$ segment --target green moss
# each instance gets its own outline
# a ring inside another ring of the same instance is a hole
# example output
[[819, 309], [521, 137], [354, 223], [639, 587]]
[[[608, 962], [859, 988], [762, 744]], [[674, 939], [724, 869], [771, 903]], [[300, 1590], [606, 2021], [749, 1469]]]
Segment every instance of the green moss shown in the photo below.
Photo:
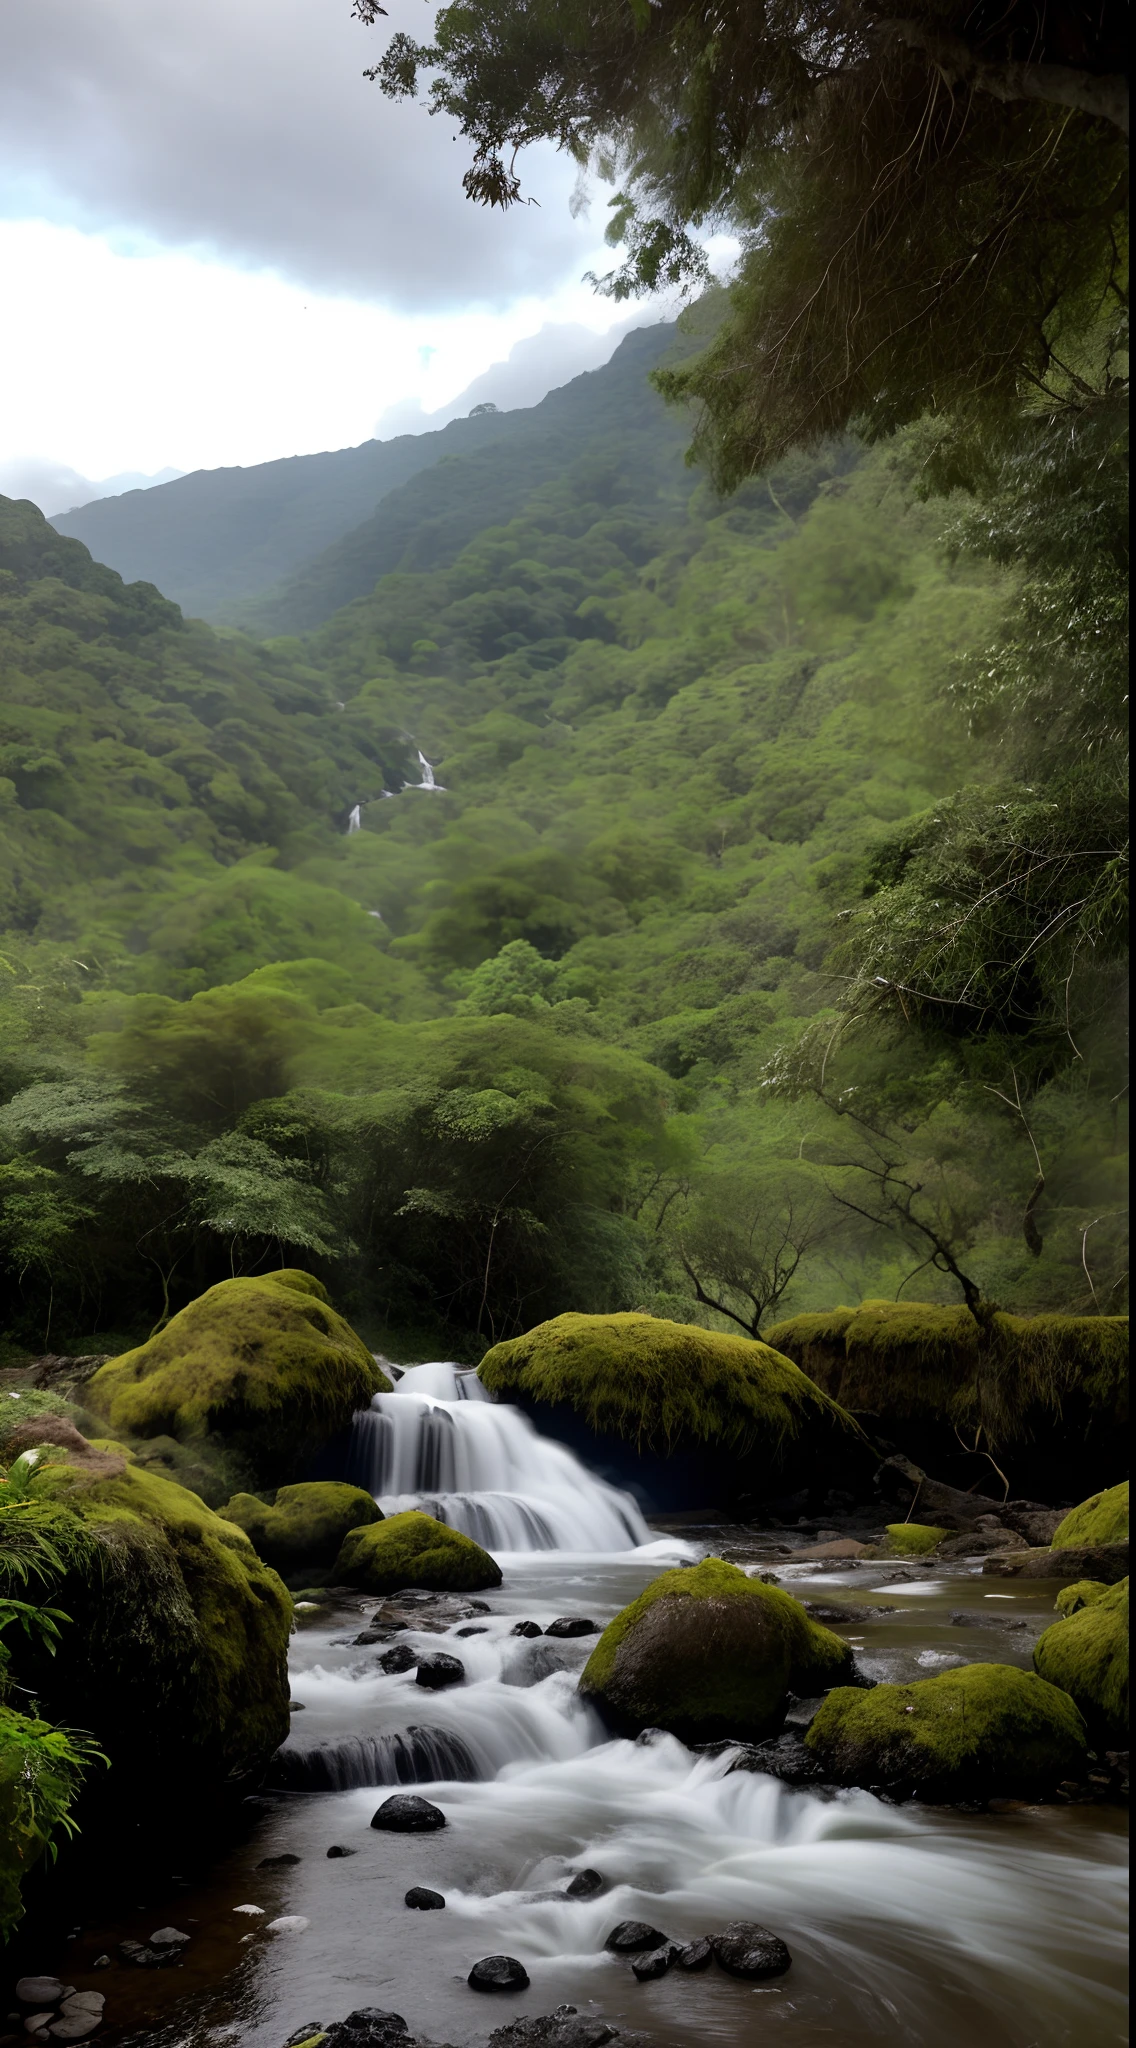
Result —
[[1016, 1316], [997, 1313], [983, 1330], [965, 1308], [866, 1300], [858, 1309], [794, 1317], [769, 1329], [767, 1339], [849, 1409], [900, 1421], [943, 1421], [960, 1426], [981, 1424], [992, 1443], [1030, 1439], [1040, 1412], [1060, 1418], [1071, 1400], [1122, 1428], [1127, 1421], [1128, 1323], [1123, 1317]]
[[352, 1531], [345, 1538], [334, 1567], [335, 1578], [375, 1593], [390, 1593], [408, 1587], [453, 1591], [472, 1591], [499, 1586], [503, 1574], [493, 1558], [470, 1538], [419, 1511], [409, 1511]]
[[45, 1463], [39, 1481], [45, 1492], [74, 1513], [96, 1538], [90, 1561], [74, 1569], [55, 1597], [71, 1618], [54, 1659], [41, 1659], [34, 1685], [52, 1719], [84, 1723], [114, 1763], [114, 1793], [141, 1782], [152, 1790], [155, 1770], [175, 1771], [179, 1791], [196, 1782], [237, 1781], [262, 1767], [288, 1731], [286, 1652], [292, 1617], [291, 1602], [277, 1574], [260, 1560], [244, 1532], [176, 1483], [131, 1464], [113, 1478], [92, 1478], [66, 1463]]
[[491, 1392], [571, 1407], [599, 1433], [611, 1432], [639, 1445], [668, 1450], [684, 1440], [745, 1452], [758, 1442], [775, 1447], [800, 1435], [810, 1423], [834, 1424], [858, 1437], [857, 1425], [792, 1363], [766, 1344], [637, 1313], [601, 1315], [564, 1314], [488, 1351], [478, 1370], [482, 1381]]
[[1034, 1647], [1034, 1666], [1041, 1676], [1070, 1695], [1080, 1709], [1094, 1737], [1100, 1742], [1127, 1747], [1129, 1723], [1129, 1654], [1128, 1579], [1113, 1586], [1099, 1587], [1088, 1581], [1093, 1597], [1042, 1633]]
[[934, 1550], [951, 1532], [941, 1527], [911, 1523], [886, 1525], [887, 1547], [890, 1552], [903, 1556], [916, 1556], [926, 1554]]
[[1065, 1618], [1087, 1607], [1093, 1605], [1112, 1589], [1105, 1581], [1084, 1580], [1059, 1589], [1054, 1605], [1056, 1611]]
[[139, 1438], [167, 1436], [190, 1446], [219, 1437], [262, 1484], [275, 1484], [349, 1422], [353, 1412], [390, 1385], [351, 1326], [330, 1307], [321, 1284], [306, 1274], [286, 1270], [267, 1276], [221, 1282], [190, 1304], [143, 1346], [109, 1362], [88, 1383], [87, 1401], [117, 1435]]
[[1052, 1548], [1071, 1548], [1126, 1541], [1129, 1536], [1129, 1482], [1125, 1482], [1095, 1494], [1072, 1510], [1059, 1525], [1051, 1540]]
[[259, 1555], [281, 1573], [289, 1573], [312, 1564], [334, 1564], [345, 1537], [353, 1529], [383, 1520], [382, 1511], [365, 1490], [342, 1482], [323, 1481], [297, 1484], [280, 1488], [271, 1507], [247, 1492], [235, 1495], [219, 1513], [247, 1533]]
[[1031, 1794], [1084, 1770], [1087, 1737], [1081, 1714], [1068, 1694], [1038, 1675], [995, 1664], [974, 1664], [908, 1685], [879, 1684], [867, 1692], [842, 1686], [828, 1695], [804, 1738], [808, 1749], [838, 1782], [911, 1791], [936, 1801], [985, 1797], [997, 1792]]
[[27, 1387], [0, 1391], [0, 1455], [11, 1432], [23, 1423], [47, 1415], [59, 1416], [74, 1421], [82, 1412], [76, 1405], [57, 1392]]
[[853, 1653], [843, 1639], [814, 1622], [792, 1596], [712, 1557], [695, 1567], [664, 1572], [606, 1628], [581, 1675], [580, 1690], [618, 1731], [633, 1734], [648, 1726], [663, 1727], [687, 1742], [732, 1738], [758, 1740], [779, 1725], [788, 1691], [813, 1694], [851, 1675]]

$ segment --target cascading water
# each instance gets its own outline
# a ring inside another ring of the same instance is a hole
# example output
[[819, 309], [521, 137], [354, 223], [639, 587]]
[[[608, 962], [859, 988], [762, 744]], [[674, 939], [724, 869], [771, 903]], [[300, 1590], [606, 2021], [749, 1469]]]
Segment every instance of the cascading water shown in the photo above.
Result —
[[417, 1507], [477, 1540], [495, 1554], [554, 1550], [587, 1553], [625, 1551], [651, 1541], [647, 1525], [631, 1497], [591, 1475], [568, 1449], [540, 1435], [518, 1410], [491, 1402], [475, 1373], [439, 1361], [404, 1371], [391, 1394], [377, 1394], [370, 1409], [355, 1415], [344, 1477], [371, 1492], [386, 1514]]
[[432, 765], [419, 748], [417, 752], [418, 761], [422, 771], [422, 779], [417, 786], [422, 789], [445, 793], [444, 786], [437, 783]]

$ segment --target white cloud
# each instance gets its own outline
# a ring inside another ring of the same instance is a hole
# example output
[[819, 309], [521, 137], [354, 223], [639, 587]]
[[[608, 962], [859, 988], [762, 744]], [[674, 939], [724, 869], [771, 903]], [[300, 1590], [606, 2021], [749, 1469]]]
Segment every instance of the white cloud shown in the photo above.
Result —
[[[188, 253], [125, 245], [44, 222], [0, 223], [0, 262], [9, 306], [21, 311], [0, 325], [0, 385], [10, 396], [0, 420], [0, 463], [35, 458], [95, 479], [118, 472], [246, 464], [366, 441], [381, 410], [405, 399], [435, 413], [527, 336], [549, 323], [601, 331], [612, 324], [613, 307], [574, 281], [540, 297], [524, 296], [505, 308], [400, 313], [354, 299], [310, 292], [267, 271], [243, 271]], [[633, 325], [659, 315], [639, 307]]]

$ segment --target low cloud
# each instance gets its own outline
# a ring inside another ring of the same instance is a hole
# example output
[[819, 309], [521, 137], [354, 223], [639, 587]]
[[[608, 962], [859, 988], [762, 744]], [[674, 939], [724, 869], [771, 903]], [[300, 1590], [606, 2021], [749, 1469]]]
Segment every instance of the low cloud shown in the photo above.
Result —
[[67, 465], [36, 457], [0, 461], [0, 495], [16, 500], [29, 500], [49, 518], [99, 499], [161, 484], [181, 476], [184, 472], [170, 467], [148, 476], [138, 472], [126, 472], [98, 481], [93, 481]]
[[452, 419], [466, 416], [476, 405], [490, 403], [503, 411], [536, 405], [550, 391], [608, 362], [624, 335], [665, 315], [638, 308], [601, 333], [578, 323], [546, 323], [536, 334], [516, 342], [505, 359], [494, 363], [451, 402], [428, 414], [417, 400], [403, 400], [387, 408], [375, 424], [376, 439], [437, 429]]
[[568, 213], [575, 169], [544, 146], [527, 153], [527, 187], [541, 203], [503, 215], [470, 205], [459, 184], [470, 153], [446, 121], [429, 117], [421, 106], [394, 105], [361, 76], [395, 26], [421, 33], [429, 25], [407, 0], [393, 0], [390, 23], [372, 31], [351, 20], [349, 0], [194, 0], [190, 6], [154, 8], [151, 0], [92, 0], [63, 14], [43, 5], [9, 10], [0, 85], [0, 207], [10, 215], [65, 220], [91, 231], [124, 230], [250, 267], [269, 267], [309, 288], [371, 299], [402, 310], [495, 305], [542, 294], [588, 267], [598, 230]]

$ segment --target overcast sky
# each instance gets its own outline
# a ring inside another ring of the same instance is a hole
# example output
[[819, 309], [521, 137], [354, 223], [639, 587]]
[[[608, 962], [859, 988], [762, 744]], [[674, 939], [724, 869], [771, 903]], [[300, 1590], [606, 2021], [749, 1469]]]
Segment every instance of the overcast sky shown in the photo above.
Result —
[[351, 19], [350, 0], [207, 0], [156, 8], [151, 0], [87, 0], [77, 8], [8, 4], [0, 26], [0, 264], [8, 309], [0, 333], [0, 479], [51, 473], [90, 478], [256, 461], [359, 441], [439, 411], [523, 341], [514, 399], [508, 377], [485, 391], [499, 402], [533, 402], [545, 388], [604, 356], [596, 336], [661, 317], [664, 306], [640, 308], [632, 320], [581, 282], [585, 270], [612, 262], [602, 243], [605, 195], [598, 193], [589, 219], [569, 213], [575, 168], [548, 150], [531, 151], [522, 169], [537, 204], [503, 215], [470, 206], [459, 186], [469, 148], [420, 107], [391, 104], [361, 75], [395, 27], [426, 33], [430, 15], [420, 0], [391, 0], [389, 23], [369, 31]]

